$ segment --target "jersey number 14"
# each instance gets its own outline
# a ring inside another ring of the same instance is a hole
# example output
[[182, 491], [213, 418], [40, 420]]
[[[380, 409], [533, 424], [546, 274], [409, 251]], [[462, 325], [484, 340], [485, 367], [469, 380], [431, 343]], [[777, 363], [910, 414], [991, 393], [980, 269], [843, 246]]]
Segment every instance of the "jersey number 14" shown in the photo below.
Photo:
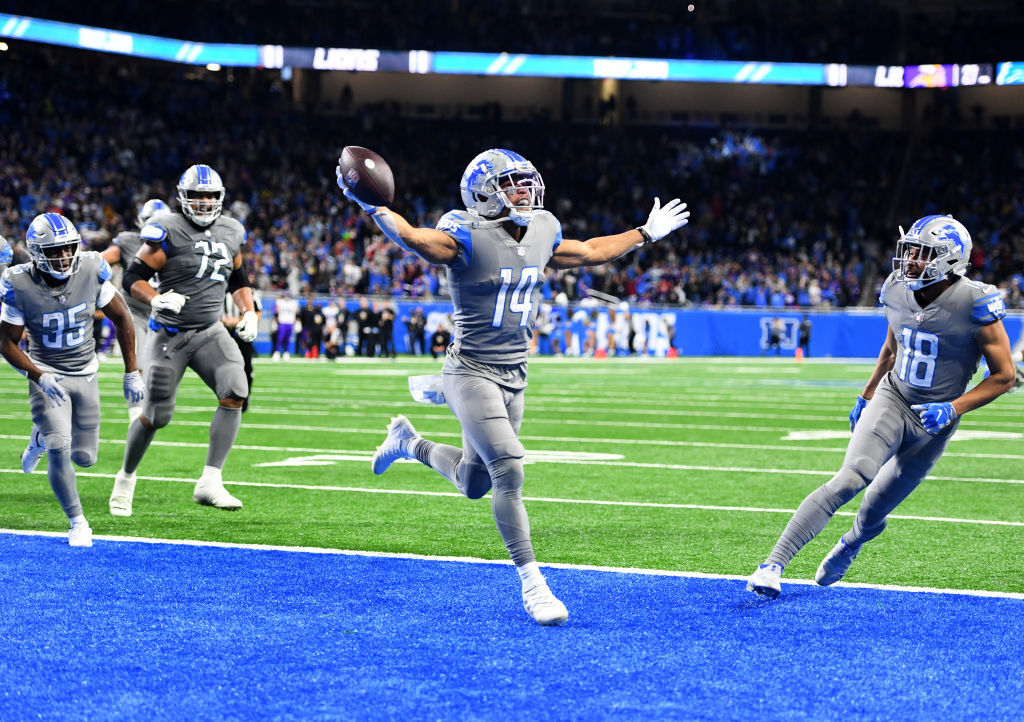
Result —
[[492, 327], [497, 328], [503, 326], [503, 319], [506, 309], [506, 301], [508, 301], [508, 311], [521, 314], [519, 326], [523, 327], [527, 325], [531, 314], [532, 306], [532, 294], [539, 276], [539, 269], [536, 265], [523, 268], [519, 279], [513, 291], [509, 295], [509, 290], [514, 282], [513, 277], [514, 268], [501, 268], [499, 272], [502, 283], [497, 295], [492, 321]]

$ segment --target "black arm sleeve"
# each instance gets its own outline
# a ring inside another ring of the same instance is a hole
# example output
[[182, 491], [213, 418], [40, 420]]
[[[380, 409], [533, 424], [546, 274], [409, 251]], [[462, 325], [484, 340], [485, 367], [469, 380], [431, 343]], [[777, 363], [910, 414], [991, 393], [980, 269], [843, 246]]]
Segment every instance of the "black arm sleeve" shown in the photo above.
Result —
[[131, 286], [137, 281], [142, 280], [148, 281], [158, 272], [139, 259], [135, 258], [124, 273], [122, 280], [122, 288], [131, 296]]
[[244, 264], [238, 268], [234, 268], [228, 279], [228, 292], [233, 293], [238, 290], [251, 286], [244, 268]]

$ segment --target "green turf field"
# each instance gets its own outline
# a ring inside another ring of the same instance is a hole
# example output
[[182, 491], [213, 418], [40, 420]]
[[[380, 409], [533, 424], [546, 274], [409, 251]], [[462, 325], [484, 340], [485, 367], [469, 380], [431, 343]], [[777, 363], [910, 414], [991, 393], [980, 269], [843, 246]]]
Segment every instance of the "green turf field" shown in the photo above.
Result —
[[[847, 414], [871, 368], [871, 363], [729, 358], [661, 360], [533, 360], [521, 437], [530, 455], [524, 492], [540, 561], [746, 575], [763, 559], [800, 500], [839, 468], [848, 436]], [[111, 518], [106, 503], [122, 453], [127, 421], [117, 360], [101, 366], [103, 413], [99, 462], [78, 476], [85, 513], [97, 534], [323, 547], [498, 559], [507, 558], [490, 514], [489, 500], [464, 500], [443, 478], [416, 463], [400, 463], [378, 478], [371, 473], [368, 461], [392, 414], [405, 413], [429, 439], [459, 444], [460, 428], [446, 408], [415, 404], [408, 395], [406, 376], [439, 371], [439, 361], [346, 360], [336, 363], [257, 361], [255, 394], [223, 476], [245, 507], [237, 514], [198, 506], [191, 501], [192, 485], [204, 462], [214, 395], [189, 371], [180, 390], [174, 421], [159, 433], [140, 467], [133, 518]], [[1020, 449], [1024, 394], [1011, 394], [968, 416], [933, 474], [895, 513], [886, 532], [863, 551], [845, 579], [849, 581], [950, 588], [1024, 592], [1018, 552], [1024, 544], [1024, 471]], [[25, 477], [18, 462], [30, 429], [25, 381], [10, 371], [0, 377], [0, 528], [64, 531], [67, 523], [41, 471]], [[787, 578], [811, 578], [820, 560], [850, 524], [859, 496], [786, 569]]]

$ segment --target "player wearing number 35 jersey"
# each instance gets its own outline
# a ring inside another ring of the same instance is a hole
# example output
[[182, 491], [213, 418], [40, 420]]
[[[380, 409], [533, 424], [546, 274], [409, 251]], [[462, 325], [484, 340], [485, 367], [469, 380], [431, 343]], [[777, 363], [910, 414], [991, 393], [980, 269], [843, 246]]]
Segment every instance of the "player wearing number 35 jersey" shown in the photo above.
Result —
[[538, 310], [544, 269], [599, 265], [622, 255], [643, 243], [656, 241], [687, 223], [689, 214], [677, 198], [662, 208], [657, 198], [645, 224], [635, 229], [582, 242], [563, 238], [559, 221], [543, 208], [544, 184], [534, 165], [517, 153], [496, 148], [480, 154], [467, 166], [460, 187], [466, 209], [448, 212], [434, 228], [413, 228], [404, 218], [386, 208], [361, 203], [347, 189], [345, 194], [360, 204], [390, 240], [428, 261], [446, 265], [454, 309], [455, 334], [447, 353], [443, 374], [443, 398], [462, 425], [462, 448], [423, 440], [403, 415], [392, 420], [387, 438], [374, 455], [373, 472], [380, 474], [399, 458], [414, 458], [442, 475], [467, 497], [477, 499], [493, 489], [492, 504], [495, 522], [522, 581], [523, 603], [529, 614], [540, 624], [561, 624], [569, 615], [563, 604], [552, 594], [538, 568], [530, 536], [529, 523], [522, 499], [524, 448], [518, 437], [523, 416], [528, 352]]
[[[145, 355], [147, 392], [142, 414], [129, 425], [123, 465], [116, 477], [109, 503], [111, 515], [131, 516], [136, 471], [157, 430], [167, 425], [172, 418], [177, 391], [186, 367], [192, 368], [217, 396], [219, 404], [211, 422], [206, 463], [192, 495], [196, 503], [235, 511], [243, 504], [223, 487], [221, 471], [239, 430], [242, 404], [249, 392], [241, 353], [221, 322], [224, 293], [230, 291], [243, 316], [235, 332], [247, 342], [255, 338], [258, 321], [251, 289], [242, 265], [241, 248], [247, 238], [240, 222], [220, 215], [226, 190], [219, 175], [207, 165], [193, 165], [181, 176], [177, 188], [181, 211], [158, 214], [148, 219], [139, 234], [144, 243], [124, 275], [122, 287], [151, 308]], [[160, 293], [148, 281], [159, 272]]]
[[[772, 598], [779, 596], [781, 571], [803, 546], [821, 532], [838, 508], [867, 488], [853, 524], [819, 566], [815, 579], [819, 585], [830, 585], [842, 578], [863, 545], [883, 532], [888, 514], [918, 486], [939, 459], [963, 414], [986, 404], [1011, 388], [1016, 373], [1002, 319], [1006, 311], [997, 288], [962, 278], [968, 266], [972, 244], [967, 228], [950, 216], [932, 215], [918, 220], [899, 240], [892, 270], [880, 293], [889, 330], [873, 373], [850, 415], [852, 437], [840, 472], [802, 501], [768, 558], [750, 578], [747, 589]], [[984, 355], [992, 373], [970, 391], [964, 392]]]
[[[141, 401], [145, 389], [135, 362], [134, 330], [129, 309], [109, 280], [112, 272], [108, 263], [95, 252], [81, 252], [81, 237], [71, 221], [59, 213], [46, 213], [36, 217], [27, 230], [26, 243], [32, 262], [9, 267], [0, 279], [0, 354], [29, 380], [29, 397], [33, 422], [31, 439], [22, 457], [22, 470], [30, 474], [45, 454], [49, 457], [47, 475], [51, 486], [71, 524], [68, 538], [70, 546], [91, 547], [93, 537], [78, 496], [74, 466], [88, 467], [96, 463], [99, 443], [100, 403], [93, 326], [95, 310], [101, 309], [114, 324], [125, 367], [124, 394], [129, 401]], [[28, 337], [28, 354], [18, 347], [24, 331]]]

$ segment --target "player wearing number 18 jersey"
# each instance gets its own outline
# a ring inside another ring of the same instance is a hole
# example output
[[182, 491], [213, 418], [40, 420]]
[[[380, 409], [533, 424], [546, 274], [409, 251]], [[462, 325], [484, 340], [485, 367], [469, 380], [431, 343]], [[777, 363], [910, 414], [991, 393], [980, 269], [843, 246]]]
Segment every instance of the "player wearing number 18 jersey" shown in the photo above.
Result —
[[[234, 329], [243, 340], [255, 339], [258, 317], [254, 310], [252, 290], [242, 266], [241, 246], [245, 243], [245, 230], [237, 220], [220, 216], [225, 192], [220, 176], [207, 165], [193, 165], [181, 176], [177, 188], [181, 211], [153, 215], [139, 233], [144, 243], [122, 279], [123, 289], [152, 308], [145, 352], [147, 393], [142, 415], [129, 425], [123, 466], [117, 475], [109, 504], [111, 515], [131, 516], [136, 471], [157, 430], [167, 425], [172, 418], [177, 390], [186, 367], [192, 368], [217, 396], [219, 404], [211, 422], [206, 463], [192, 495], [196, 503], [234, 511], [243, 505], [223, 487], [221, 471], [239, 430], [242, 404], [249, 393], [241, 354], [221, 322], [225, 291], [231, 292], [243, 318]], [[160, 294], [148, 282], [158, 272], [160, 279]]]
[[438, 472], [468, 498], [480, 498], [493, 488], [492, 503], [495, 522], [522, 581], [523, 603], [529, 614], [540, 624], [559, 624], [567, 619], [567, 609], [550, 591], [536, 561], [522, 497], [524, 448], [518, 437], [523, 415], [528, 353], [539, 305], [544, 269], [597, 265], [621, 256], [641, 244], [658, 240], [687, 222], [689, 214], [677, 198], [662, 208], [657, 198], [646, 224], [635, 229], [582, 242], [563, 238], [559, 221], [543, 208], [544, 184], [534, 165], [518, 153], [494, 148], [478, 155], [467, 167], [460, 186], [466, 210], [455, 210], [443, 216], [436, 228], [415, 228], [390, 209], [364, 204], [346, 191], [373, 219], [390, 240], [430, 262], [446, 265], [454, 308], [455, 335], [447, 353], [443, 373], [443, 397], [462, 427], [462, 448], [423, 440], [403, 415], [392, 421], [386, 441], [377, 449], [372, 464], [374, 473], [381, 473], [400, 458], [413, 458]]
[[[950, 216], [932, 215], [919, 220], [899, 239], [892, 273], [882, 287], [881, 298], [889, 328], [873, 373], [850, 415], [852, 437], [840, 472], [802, 501], [768, 558], [752, 575], [746, 589], [771, 598], [779, 596], [781, 571], [803, 546], [821, 532], [838, 508], [867, 488], [852, 526], [822, 562], [815, 577], [819, 585], [830, 585], [842, 578], [863, 545], [883, 532], [888, 514], [918, 486], [939, 459], [963, 414], [988, 403], [1011, 388], [1015, 373], [1003, 320], [1005, 307], [997, 288], [962, 278], [968, 266], [972, 244], [967, 228]], [[992, 373], [965, 394], [968, 384], [984, 356]]]

